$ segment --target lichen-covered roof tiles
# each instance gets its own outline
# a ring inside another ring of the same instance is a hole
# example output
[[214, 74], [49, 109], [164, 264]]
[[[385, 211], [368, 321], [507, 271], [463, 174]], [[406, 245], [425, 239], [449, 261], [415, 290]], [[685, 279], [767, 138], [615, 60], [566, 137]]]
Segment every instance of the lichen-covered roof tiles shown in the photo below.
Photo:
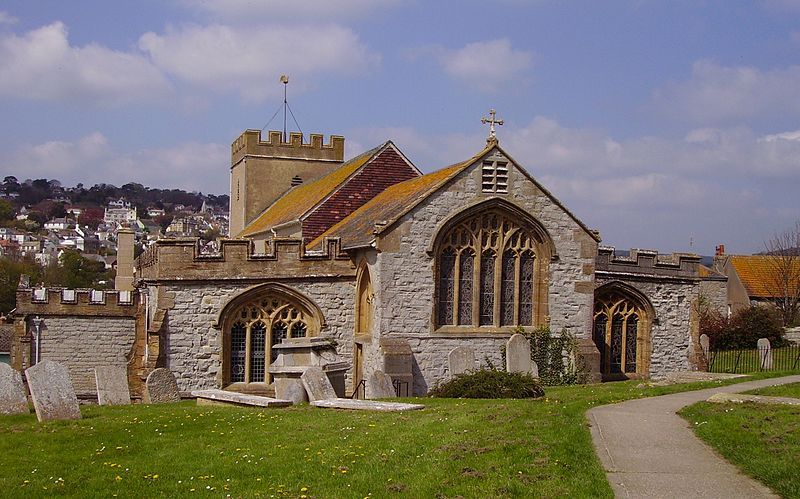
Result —
[[308, 184], [302, 184], [290, 190], [276, 201], [246, 227], [237, 237], [243, 237], [252, 236], [266, 231], [279, 225], [297, 220], [324, 199], [372, 158], [375, 154], [390, 142], [388, 142], [354, 157], [332, 172]]
[[[776, 267], [776, 257], [761, 255], [735, 255], [730, 257], [730, 261], [750, 297], [755, 297], [770, 298], [779, 297], [783, 295], [776, 278], [777, 274]], [[800, 260], [794, 259], [794, 273], [800, 273]], [[795, 283], [793, 290], [799, 283]]]
[[425, 175], [393, 185], [342, 220], [311, 242], [308, 247], [313, 248], [320, 244], [327, 237], [340, 237], [343, 249], [369, 246], [375, 237], [375, 223], [385, 223], [389, 226], [409, 211], [428, 196], [487, 152], [491, 148], [487, 147], [474, 156], [467, 160]]

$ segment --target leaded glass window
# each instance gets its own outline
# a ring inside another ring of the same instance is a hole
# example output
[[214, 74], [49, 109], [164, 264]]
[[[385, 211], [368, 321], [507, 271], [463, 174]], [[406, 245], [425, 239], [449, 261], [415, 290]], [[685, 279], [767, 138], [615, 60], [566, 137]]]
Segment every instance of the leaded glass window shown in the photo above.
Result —
[[440, 258], [439, 281], [440, 296], [438, 314], [439, 312], [439, 324], [453, 324], [454, 314], [454, 303], [453, 299], [455, 287], [455, 268], [456, 256], [453, 249], [449, 248], [442, 253]]
[[[639, 351], [641, 321], [643, 310], [625, 296], [616, 291], [604, 294], [595, 302], [595, 310], [593, 332], [593, 339], [601, 354], [602, 370], [608, 373], [636, 373], [638, 368], [637, 359]], [[608, 317], [613, 318], [609, 323]]]
[[264, 383], [269, 381], [267, 357], [270, 363], [274, 362], [278, 351], [271, 348], [287, 338], [297, 338], [309, 336], [309, 328], [312, 323], [309, 316], [303, 308], [281, 297], [268, 296], [253, 300], [242, 305], [231, 314], [235, 319], [228, 331], [228, 378], [231, 383], [247, 382], [252, 383]]
[[501, 209], [488, 209], [479, 214], [463, 220], [440, 237], [439, 255], [437, 261], [437, 312], [435, 316], [439, 325], [510, 327], [515, 325], [532, 326], [537, 321], [536, 296], [536, 276], [538, 271], [536, 252], [543, 243], [534, 232]]

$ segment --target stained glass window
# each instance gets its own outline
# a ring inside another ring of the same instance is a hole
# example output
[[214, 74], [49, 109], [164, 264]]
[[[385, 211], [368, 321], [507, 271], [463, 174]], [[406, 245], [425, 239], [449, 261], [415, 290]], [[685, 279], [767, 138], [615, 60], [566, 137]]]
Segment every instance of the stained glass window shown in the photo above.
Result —
[[439, 324], [453, 324], [453, 304], [455, 285], [455, 263], [456, 259], [455, 254], [451, 248], [448, 248], [442, 252], [440, 259], [439, 276], [438, 310], [439, 318]]
[[493, 325], [494, 297], [495, 255], [491, 252], [485, 252], [482, 257], [480, 272], [480, 325]]
[[231, 329], [231, 357], [230, 370], [231, 382], [243, 382], [245, 379], [245, 360], [247, 339], [247, 333], [245, 324], [241, 322], [236, 322]]
[[[457, 325], [475, 325], [476, 317], [478, 326], [510, 327], [515, 325], [532, 326], [536, 322], [537, 310], [535, 286], [544, 284], [535, 282], [536, 250], [542, 242], [531, 231], [520, 225], [518, 221], [500, 209], [491, 209], [460, 222], [442, 236], [438, 259], [437, 304], [436, 318], [438, 326]], [[505, 178], [501, 175], [495, 179], [505, 182]], [[499, 308], [499, 313], [495, 315], [495, 307]], [[496, 289], [500, 291], [495, 298]]]
[[459, 275], [459, 302], [458, 323], [463, 325], [472, 323], [473, 283], [474, 255], [471, 250], [465, 250], [460, 254]]
[[266, 333], [266, 326], [262, 321], [257, 321], [251, 325], [250, 336], [251, 349], [250, 354], [250, 382], [263, 382], [265, 375], [265, 351], [266, 345], [265, 341]]
[[610, 368], [612, 373], [618, 373], [622, 372], [622, 352], [623, 318], [619, 315], [615, 315], [612, 321], [611, 329], [610, 348]]
[[636, 315], [632, 315], [627, 318], [626, 325], [626, 336], [625, 359], [625, 372], [636, 372], [637, 342], [638, 317]]
[[515, 267], [516, 263], [516, 256], [513, 251], [509, 250], [503, 253], [502, 264], [501, 289], [500, 305], [501, 311], [501, 326], [514, 325], [514, 301], [515, 279], [516, 271]]

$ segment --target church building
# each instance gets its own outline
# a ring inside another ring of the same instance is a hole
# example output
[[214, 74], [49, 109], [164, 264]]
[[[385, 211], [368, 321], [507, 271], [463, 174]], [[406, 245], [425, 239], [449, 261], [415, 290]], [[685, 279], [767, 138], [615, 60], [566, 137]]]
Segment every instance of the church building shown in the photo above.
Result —
[[[294, 344], [325, 346], [318, 354], [340, 375], [348, 395], [376, 369], [388, 373], [408, 395], [421, 395], [450, 378], [448, 355], [457, 346], [471, 346], [481, 366], [503, 366], [503, 346], [515, 330], [548, 326], [553, 333], [568, 331], [578, 339], [580, 355], [593, 379], [658, 378], [675, 371], [703, 368], [696, 311], [702, 294], [713, 303], [724, 299], [725, 279], [700, 275], [699, 257], [691, 254], [661, 255], [651, 250], [632, 250], [624, 257], [601, 245], [601, 238], [535, 179], [536, 165], [520, 165], [495, 137], [493, 118], [490, 136], [470, 158], [424, 175], [390, 140], [345, 162], [343, 137], [311, 135], [307, 143], [300, 133], [270, 132], [265, 141], [260, 131], [248, 130], [233, 142], [231, 151], [230, 238], [221, 241], [218, 252], [204, 253], [195, 239], [159, 239], [135, 262], [134, 291], [122, 302], [122, 291], [92, 308], [91, 295], [72, 294], [69, 302], [59, 290], [19, 289], [14, 364], [24, 368], [35, 356], [66, 362], [88, 394], [92, 386], [88, 366], [126, 362], [134, 394], [152, 368], [165, 367], [174, 373], [182, 390], [213, 388], [271, 394], [285, 370], [281, 355]], [[57, 344], [73, 344], [71, 354]]]

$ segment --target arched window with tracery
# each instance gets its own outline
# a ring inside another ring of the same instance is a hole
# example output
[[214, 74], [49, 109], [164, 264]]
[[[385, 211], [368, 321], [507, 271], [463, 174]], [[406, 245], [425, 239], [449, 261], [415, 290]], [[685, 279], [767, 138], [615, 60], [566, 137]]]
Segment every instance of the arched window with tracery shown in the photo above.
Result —
[[498, 327], [531, 326], [540, 324], [545, 320], [547, 298], [546, 277], [550, 251], [541, 230], [535, 230], [532, 225], [504, 209], [495, 207], [483, 210], [445, 228], [438, 238], [437, 255], [437, 284], [436, 315], [437, 327], [460, 326]]
[[[269, 383], [268, 365], [275, 361], [278, 353], [271, 348], [287, 338], [298, 338], [317, 334], [311, 327], [316, 323], [301, 305], [281, 296], [268, 296], [257, 298], [240, 305], [231, 312], [228, 330], [228, 377], [230, 383]], [[269, 351], [269, 360], [266, 358]]]
[[634, 374], [646, 375], [649, 367], [649, 325], [651, 321], [651, 312], [647, 306], [633, 296], [612, 287], [606, 290], [599, 290], [595, 300], [593, 339], [601, 354], [601, 370], [603, 374], [612, 376]]

